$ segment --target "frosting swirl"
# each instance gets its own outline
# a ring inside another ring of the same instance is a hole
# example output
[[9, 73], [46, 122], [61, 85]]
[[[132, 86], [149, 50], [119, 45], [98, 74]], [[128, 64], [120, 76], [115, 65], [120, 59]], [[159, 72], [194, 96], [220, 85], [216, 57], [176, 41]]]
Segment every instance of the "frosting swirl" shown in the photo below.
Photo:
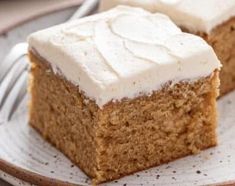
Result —
[[175, 82], [182, 80], [188, 80], [207, 76], [220, 66], [218, 59], [210, 46], [199, 37], [184, 33], [177, 27], [172, 22], [169, 18], [161, 14], [152, 14], [146, 11], [140, 9], [121, 6], [107, 12], [67, 23], [34, 33], [29, 38], [29, 46], [33, 48], [54, 67], [56, 73], [60, 72], [63, 76], [76, 85], [90, 98], [95, 100], [98, 106], [102, 106], [112, 100], [120, 100], [123, 98], [133, 98], [142, 94], [150, 94], [155, 90], [159, 89], [161, 85], [171, 80]]
[[126, 5], [138, 7], [141, 7], [152, 12], [156, 12], [163, 13], [167, 15], [179, 26], [186, 28], [191, 31], [196, 32], [200, 31], [208, 33], [212, 31], [215, 27], [230, 19], [230, 18], [235, 16], [235, 0], [143, 0], [101, 0], [100, 5], [100, 11], [107, 10], [118, 5]]

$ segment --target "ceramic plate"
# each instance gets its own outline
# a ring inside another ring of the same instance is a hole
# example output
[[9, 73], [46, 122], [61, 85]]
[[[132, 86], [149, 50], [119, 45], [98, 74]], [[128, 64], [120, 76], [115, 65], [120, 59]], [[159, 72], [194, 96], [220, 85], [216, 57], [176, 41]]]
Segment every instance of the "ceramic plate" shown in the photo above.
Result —
[[[21, 180], [23, 185], [30, 183], [38, 185], [90, 185], [91, 181], [80, 169], [72, 164], [67, 158], [48, 143], [42, 139], [38, 133], [28, 125], [27, 108], [27, 96], [26, 96], [16, 113], [10, 122], [1, 124], [0, 129], [0, 178], [1, 178], [16, 184]], [[235, 96], [235, 91], [218, 101], [219, 109], [219, 124], [218, 128], [219, 144], [217, 147], [209, 149], [195, 156], [190, 156], [177, 160], [173, 162], [131, 175], [115, 181], [103, 184], [109, 186], [125, 186], [158, 185], [165, 186], [178, 185], [182, 186], [195, 185], [230, 185], [235, 184]]]

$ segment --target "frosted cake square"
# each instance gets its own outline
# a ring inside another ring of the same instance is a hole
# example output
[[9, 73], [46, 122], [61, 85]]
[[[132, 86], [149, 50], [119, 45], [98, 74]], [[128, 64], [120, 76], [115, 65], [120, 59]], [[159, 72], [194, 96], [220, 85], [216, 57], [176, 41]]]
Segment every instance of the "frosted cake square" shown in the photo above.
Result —
[[106, 12], [36, 32], [29, 37], [29, 53], [31, 64], [30, 74], [31, 78], [29, 90], [31, 94], [30, 111], [30, 125], [40, 132], [42, 136], [54, 145], [93, 179], [94, 184], [111, 180], [192, 154], [213, 146], [217, 144], [216, 132], [217, 116], [216, 105], [219, 83], [218, 74], [221, 65], [212, 48], [201, 38], [181, 31], [169, 18], [161, 14], [152, 14], [141, 9], [121, 6]]
[[121, 4], [126, 5], [132, 6], [141, 7], [154, 13], [159, 12], [167, 15], [179, 26], [185, 31], [198, 35], [204, 38], [214, 49], [218, 57], [223, 65], [220, 75], [221, 83], [221, 95], [224, 95], [229, 92], [235, 89], [235, 21], [235, 0], [150, 0], [146, 1], [134, 0], [101, 0], [100, 6], [100, 10], [102, 11]]

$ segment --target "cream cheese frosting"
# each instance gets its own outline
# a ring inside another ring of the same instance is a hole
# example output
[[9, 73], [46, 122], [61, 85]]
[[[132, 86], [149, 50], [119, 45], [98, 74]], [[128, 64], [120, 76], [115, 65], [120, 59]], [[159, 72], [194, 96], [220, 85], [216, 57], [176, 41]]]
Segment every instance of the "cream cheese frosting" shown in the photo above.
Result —
[[154, 91], [160, 89], [163, 84], [169, 81], [177, 83], [182, 80], [192, 80], [210, 75], [215, 69], [219, 69], [221, 65], [212, 48], [203, 40], [199, 37], [190, 34], [184, 33], [166, 16], [158, 13], [152, 14], [141, 9], [122, 6], [118, 6], [112, 10], [99, 14], [53, 27], [34, 33], [28, 38], [29, 46], [29, 50], [35, 50], [42, 57], [50, 63], [54, 72], [64, 76], [68, 80], [77, 86], [89, 98], [95, 101], [100, 108], [109, 102], [123, 99], [124, 98], [134, 98], [141, 95], [149, 95]]
[[230, 19], [230, 18], [235, 16], [235, 0], [101, 0], [100, 5], [100, 11], [106, 10], [121, 4], [124, 5], [128, 5], [132, 6], [141, 7], [152, 12], [158, 12], [163, 13], [167, 15], [179, 26], [184, 27], [193, 32], [199, 31], [209, 33], [217, 26]]

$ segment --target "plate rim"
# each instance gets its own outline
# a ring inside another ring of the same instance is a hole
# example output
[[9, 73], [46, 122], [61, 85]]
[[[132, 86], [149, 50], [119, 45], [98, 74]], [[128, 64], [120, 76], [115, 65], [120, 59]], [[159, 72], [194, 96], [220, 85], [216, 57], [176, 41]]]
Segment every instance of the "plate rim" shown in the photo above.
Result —
[[55, 178], [53, 178], [46, 176], [39, 174], [41, 173], [36, 173], [21, 167], [7, 161], [1, 158], [0, 159], [0, 170], [14, 177], [29, 183], [31, 184], [35, 184], [39, 186], [51, 185], [64, 186], [81, 186], [83, 185], [74, 184], [67, 181], [60, 180]]
[[[35, 184], [39, 186], [51, 185], [64, 186], [83, 186], [81, 185], [75, 184], [65, 181], [54, 178], [49, 177], [41, 175], [42, 174], [36, 173], [31, 171], [8, 162], [7, 161], [0, 158], [0, 170], [19, 179], [29, 183], [31, 184]], [[209, 186], [235, 186], [235, 178], [234, 180], [218, 183], [212, 184], [207, 185]]]

